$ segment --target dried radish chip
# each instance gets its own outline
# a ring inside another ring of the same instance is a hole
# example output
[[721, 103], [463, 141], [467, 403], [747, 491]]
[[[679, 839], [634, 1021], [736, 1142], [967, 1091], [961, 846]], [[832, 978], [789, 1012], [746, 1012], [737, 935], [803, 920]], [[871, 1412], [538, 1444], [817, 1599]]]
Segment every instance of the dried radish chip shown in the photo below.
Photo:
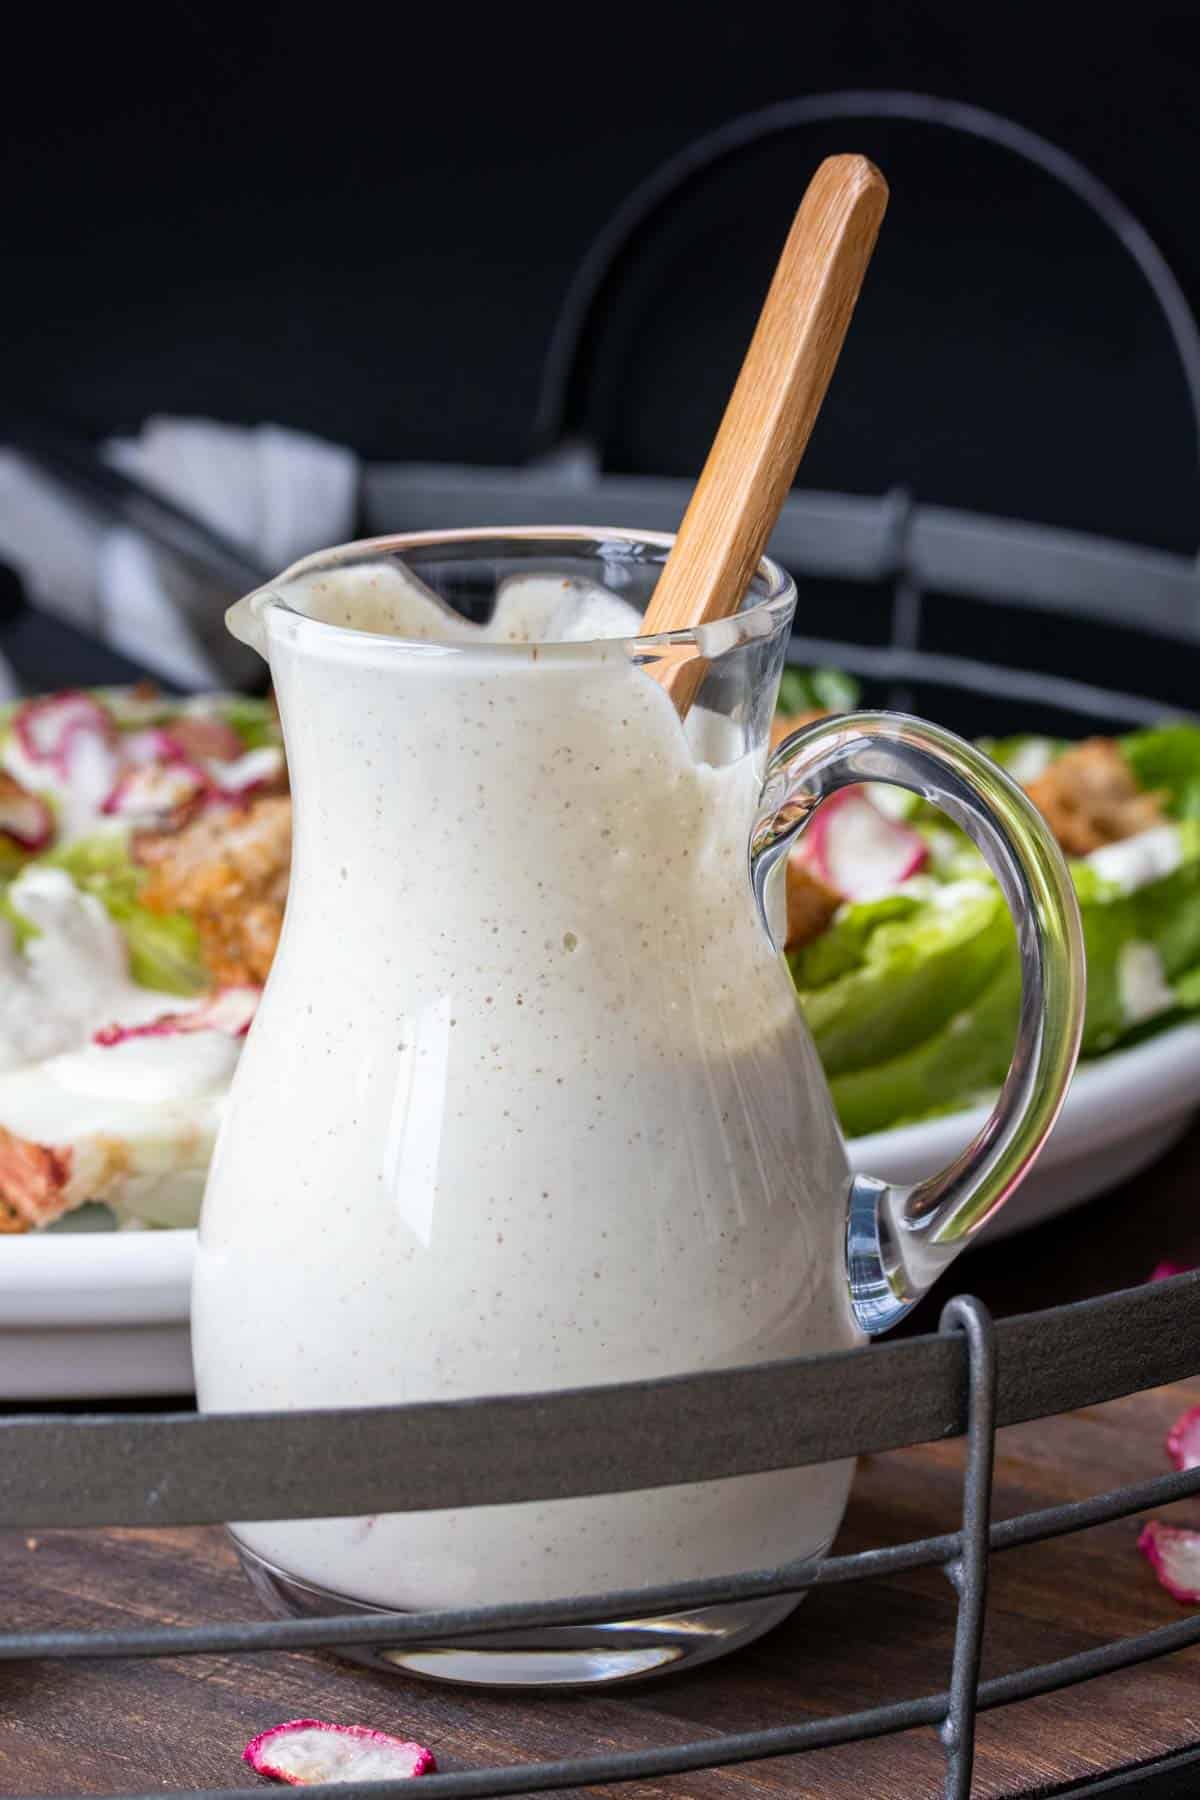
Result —
[[1180, 1603], [1189, 1605], [1200, 1604], [1200, 1531], [1169, 1526], [1158, 1520], [1149, 1520], [1138, 1538], [1138, 1548], [1150, 1563], [1161, 1585]]
[[434, 1754], [419, 1744], [364, 1727], [339, 1725], [311, 1719], [286, 1722], [257, 1735], [246, 1747], [242, 1757], [259, 1775], [292, 1785], [415, 1778], [436, 1771]]
[[1200, 1405], [1186, 1411], [1175, 1421], [1166, 1438], [1167, 1454], [1176, 1468], [1181, 1471], [1200, 1467]]

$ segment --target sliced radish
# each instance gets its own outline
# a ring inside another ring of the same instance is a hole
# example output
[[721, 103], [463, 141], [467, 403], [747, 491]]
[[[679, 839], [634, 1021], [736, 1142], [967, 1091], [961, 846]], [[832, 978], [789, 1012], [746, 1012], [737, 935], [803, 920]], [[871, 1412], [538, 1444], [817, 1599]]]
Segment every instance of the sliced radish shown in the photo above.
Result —
[[1138, 1538], [1138, 1548], [1150, 1563], [1161, 1585], [1181, 1604], [1200, 1604], [1200, 1531], [1169, 1526], [1158, 1520], [1149, 1520]]
[[338, 1725], [311, 1719], [298, 1719], [259, 1733], [245, 1748], [242, 1758], [261, 1776], [292, 1785], [415, 1778], [437, 1771], [433, 1753], [419, 1744], [364, 1727]]
[[104, 1047], [113, 1047], [134, 1039], [176, 1036], [205, 1031], [219, 1031], [236, 1038], [246, 1035], [254, 1016], [261, 993], [261, 988], [250, 986], [223, 988], [195, 1008], [165, 1013], [149, 1021], [129, 1026], [113, 1024], [94, 1032], [93, 1042]]
[[147, 825], [175, 817], [202, 797], [208, 787], [204, 773], [181, 761], [169, 764], [148, 764], [130, 769], [119, 777], [104, 799], [102, 811], [106, 814], [129, 820], [140, 825]]
[[125, 763], [140, 767], [158, 763], [165, 764], [187, 759], [184, 755], [181, 747], [167, 729], [161, 726], [152, 726], [122, 734], [120, 745], [122, 759]]
[[59, 693], [27, 702], [18, 709], [13, 719], [13, 729], [24, 752], [34, 761], [54, 765], [64, 775], [68, 774], [67, 753], [70, 742], [84, 733], [111, 744], [115, 736], [115, 726], [110, 713], [91, 695], [81, 690], [65, 690]]
[[1151, 1282], [1168, 1279], [1183, 1273], [1193, 1272], [1197, 1265], [1185, 1264], [1167, 1259], [1160, 1261], [1153, 1269], [1147, 1279]]
[[55, 816], [48, 803], [38, 795], [28, 791], [12, 776], [0, 770], [0, 838], [6, 838], [21, 851], [34, 854], [47, 847], [55, 834]]
[[921, 835], [897, 819], [885, 817], [860, 786], [837, 791], [818, 808], [799, 846], [821, 880], [851, 901], [867, 901], [889, 894], [928, 862], [929, 849]]
[[1166, 1448], [1168, 1456], [1178, 1470], [1183, 1471], [1200, 1467], [1200, 1405], [1186, 1411], [1175, 1421], [1166, 1438]]
[[101, 810], [106, 799], [111, 793], [118, 774], [119, 761], [112, 737], [98, 730], [92, 722], [79, 719], [68, 727], [61, 753], [60, 765], [71, 800], [87, 813]]
[[186, 758], [195, 762], [204, 762], [213, 759], [230, 763], [244, 754], [241, 737], [229, 722], [215, 714], [180, 714], [173, 718], [165, 728], [165, 734]]

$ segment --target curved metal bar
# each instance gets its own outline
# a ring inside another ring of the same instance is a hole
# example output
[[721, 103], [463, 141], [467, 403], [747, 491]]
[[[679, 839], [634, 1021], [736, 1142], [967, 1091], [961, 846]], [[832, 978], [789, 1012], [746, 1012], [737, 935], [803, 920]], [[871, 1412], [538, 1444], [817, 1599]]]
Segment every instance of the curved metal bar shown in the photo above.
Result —
[[[829, 1355], [611, 1386], [395, 1407], [232, 1415], [17, 1417], [0, 1420], [0, 1528], [181, 1525], [257, 1519], [356, 1516], [378, 1511], [414, 1511], [619, 1492], [813, 1464], [962, 1434], [968, 1415], [961, 1347], [951, 1338], [933, 1335]], [[996, 1328], [998, 1364], [997, 1424], [1008, 1424], [1095, 1404], [1196, 1373], [1200, 1271], [1104, 1297], [1001, 1321]]]
[[[896, 1353], [944, 1344], [961, 1373], [966, 1363], [970, 1436], [962, 1531], [849, 1556], [656, 1591], [686, 1605], [702, 1592], [707, 1599], [784, 1591], [936, 1563], [945, 1566], [961, 1596], [951, 1690], [846, 1715], [649, 1749], [506, 1768], [487, 1768], [427, 1777], [430, 1794], [460, 1800], [601, 1785], [757, 1760], [934, 1725], [949, 1751], [946, 1793], [958, 1800], [969, 1791], [974, 1711], [1053, 1692], [1200, 1642], [1200, 1616], [976, 1685], [988, 1551], [1046, 1538], [1200, 1491], [1199, 1469], [988, 1526], [988, 1496], [995, 1424], [1037, 1415], [1029, 1410], [1053, 1375], [1055, 1412], [1163, 1380], [1162, 1332], [1187, 1340], [1200, 1288], [1199, 1272], [1106, 1298], [1012, 1320], [999, 1328], [1003, 1356], [1012, 1366], [993, 1411], [997, 1372], [989, 1317], [977, 1301], [958, 1298], [944, 1310], [940, 1337], [853, 1353], [859, 1364], [890, 1354], [892, 1394], [903, 1391]], [[0, 1637], [0, 1660], [19, 1656], [152, 1655], [345, 1645], [381, 1639], [438, 1641], [465, 1628], [501, 1631], [545, 1613], [564, 1620], [577, 1605], [595, 1619], [629, 1611], [632, 1595], [437, 1614], [292, 1620], [252, 1624], [90, 1633], [17, 1633]], [[400, 1800], [397, 1783], [317, 1785], [313, 1800]], [[357, 1414], [271, 1415], [267, 1423], [397, 1421], [431, 1410], [418, 1407]], [[626, 1403], [647, 1387], [703, 1393], [713, 1377], [602, 1390]], [[49, 1422], [13, 1420], [0, 1425], [10, 1452], [33, 1441], [14, 1427], [40, 1429]], [[187, 1800], [254, 1800], [255, 1788], [194, 1791]], [[56, 1421], [74, 1442], [97, 1441], [82, 1421]], [[477, 1422], [494, 1423], [500, 1401], [471, 1402]], [[53, 1494], [56, 1473], [39, 1464], [34, 1484]], [[946, 1331], [957, 1323], [968, 1335], [966, 1359]], [[793, 1366], [842, 1365], [844, 1395], [848, 1358], [821, 1358]], [[191, 1439], [210, 1422], [193, 1417], [164, 1423], [189, 1426]], [[245, 1417], [216, 1423], [253, 1427], [264, 1422]], [[127, 1421], [101, 1421], [102, 1439]], [[246, 1454], [262, 1457], [262, 1442], [246, 1442]], [[542, 1397], [542, 1404], [557, 1415], [559, 1400]], [[735, 1378], [762, 1374], [763, 1370], [729, 1371]], [[652, 1596], [643, 1588], [635, 1598], [644, 1606]], [[1109, 1364], [1097, 1378], [1097, 1358]], [[306, 1463], [308, 1480], [320, 1478]]]
[[[867, 497], [796, 488], [788, 496], [769, 544], [770, 555], [797, 576], [825, 576], [854, 581], [914, 580], [925, 593], [950, 593], [977, 603], [1049, 609], [1096, 624], [1122, 623], [1192, 644], [1196, 643], [1197, 569], [1195, 558], [1076, 531], [927, 504], [906, 504], [901, 518], [895, 495]], [[592, 475], [582, 486], [565, 481], [559, 468], [542, 464], [518, 469], [389, 465], [366, 472], [368, 524], [391, 530], [435, 517], [450, 528], [468, 527], [481, 516], [500, 526], [539, 520], [549, 527], [592, 525], [605, 530], [615, 518], [634, 528], [656, 529], [677, 524], [690, 498], [692, 484], [682, 479], [642, 475]], [[1143, 696], [1136, 702], [1147, 714], [1163, 705]]]
[[[1022, 703], [1053, 707], [1062, 711], [1105, 719], [1113, 727], [1153, 726], [1167, 719], [1195, 719], [1194, 711], [1059, 675], [1007, 668], [974, 658], [888, 646], [867, 646], [796, 634], [790, 641], [787, 660], [800, 666], [833, 666], [844, 672], [873, 680], [917, 682]], [[1164, 640], [1164, 652], [1169, 655], [1172, 641]]]
[[959, 1599], [948, 1705], [938, 1733], [947, 1752], [946, 1800], [970, 1800], [974, 1759], [977, 1698], [988, 1589], [989, 1533], [995, 1449], [996, 1352], [993, 1321], [986, 1307], [973, 1296], [955, 1296], [942, 1310], [940, 1330], [958, 1330], [965, 1338], [968, 1375], [969, 1415], [967, 1457], [963, 1488], [963, 1519], [958, 1552], [943, 1568]]
[[[961, 1552], [961, 1533], [949, 1533], [885, 1547], [726, 1577], [563, 1600], [417, 1614], [335, 1615], [188, 1626], [152, 1626], [97, 1630], [0, 1632], [0, 1661], [55, 1659], [73, 1660], [337, 1649], [381, 1641], [429, 1644], [493, 1632], [625, 1618], [638, 1608], [667, 1612], [832, 1586], [946, 1564]], [[993, 1553], [1061, 1536], [1200, 1494], [1200, 1468], [1168, 1475], [1083, 1500], [1010, 1517], [990, 1525], [989, 1548]]]
[[[838, 1717], [709, 1738], [680, 1745], [552, 1762], [422, 1776], [428, 1800], [477, 1800], [644, 1779], [782, 1756], [848, 1742], [858, 1742], [923, 1725], [938, 1725], [947, 1715], [949, 1695], [942, 1692]], [[987, 1710], [1066, 1688], [1137, 1663], [1161, 1657], [1200, 1642], [1200, 1615], [1192, 1615], [1174, 1624], [980, 1683], [978, 1709]], [[403, 1800], [409, 1789], [398, 1782], [352, 1783], [311, 1785], [310, 1800]], [[193, 1791], [186, 1800], [262, 1800], [262, 1787]], [[161, 1800], [161, 1794], [112, 1795], [111, 1800]]]
[[1182, 289], [1158, 245], [1123, 201], [1074, 156], [1023, 125], [972, 105], [904, 91], [851, 90], [781, 102], [738, 117], [698, 139], [657, 169], [629, 196], [592, 243], [568, 289], [555, 326], [544, 365], [535, 428], [535, 445], [543, 455], [583, 434], [581, 397], [587, 390], [587, 356], [620, 257], [669, 201], [724, 159], [799, 127], [853, 117], [906, 121], [958, 131], [1020, 156], [1069, 190], [1111, 231], [1133, 260], [1157, 301], [1181, 364], [1200, 452], [1200, 330]]

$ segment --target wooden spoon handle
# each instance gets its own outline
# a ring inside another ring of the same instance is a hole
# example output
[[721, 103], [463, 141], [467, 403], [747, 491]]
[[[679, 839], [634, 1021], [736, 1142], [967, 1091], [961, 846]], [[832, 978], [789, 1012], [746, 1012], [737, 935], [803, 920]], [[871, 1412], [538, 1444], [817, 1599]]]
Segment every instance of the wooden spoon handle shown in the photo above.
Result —
[[[685, 629], [734, 613], [742, 601], [796, 473], [838, 359], [887, 203], [888, 185], [873, 164], [858, 154], [826, 158], [808, 187], [790, 231], [730, 400], [644, 619], [643, 635]], [[702, 660], [659, 664], [657, 672], [685, 713], [704, 673]]]

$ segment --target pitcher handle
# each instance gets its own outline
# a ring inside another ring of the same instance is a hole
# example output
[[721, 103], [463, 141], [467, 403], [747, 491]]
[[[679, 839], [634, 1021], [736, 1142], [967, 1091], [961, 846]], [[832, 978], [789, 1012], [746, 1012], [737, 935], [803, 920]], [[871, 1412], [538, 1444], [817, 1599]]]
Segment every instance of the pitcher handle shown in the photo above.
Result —
[[867, 782], [891, 783], [925, 797], [965, 830], [993, 871], [1016, 923], [1021, 970], [1021, 1005], [1014, 1059], [990, 1118], [972, 1142], [948, 1167], [911, 1188], [863, 1175], [853, 1177], [845, 1247], [850, 1294], [859, 1323], [868, 1334], [885, 1330], [903, 1316], [1009, 1196], [1037, 1154], [1057, 1117], [1074, 1069], [1082, 1029], [1085, 989], [1083, 940], [1077, 899], [1064, 858], [1041, 816], [1018, 786], [988, 757], [949, 731], [904, 715], [863, 712], [820, 720], [785, 739], [770, 761], [751, 845], [751, 872], [762, 917], [766, 879], [825, 798], [844, 786]]

